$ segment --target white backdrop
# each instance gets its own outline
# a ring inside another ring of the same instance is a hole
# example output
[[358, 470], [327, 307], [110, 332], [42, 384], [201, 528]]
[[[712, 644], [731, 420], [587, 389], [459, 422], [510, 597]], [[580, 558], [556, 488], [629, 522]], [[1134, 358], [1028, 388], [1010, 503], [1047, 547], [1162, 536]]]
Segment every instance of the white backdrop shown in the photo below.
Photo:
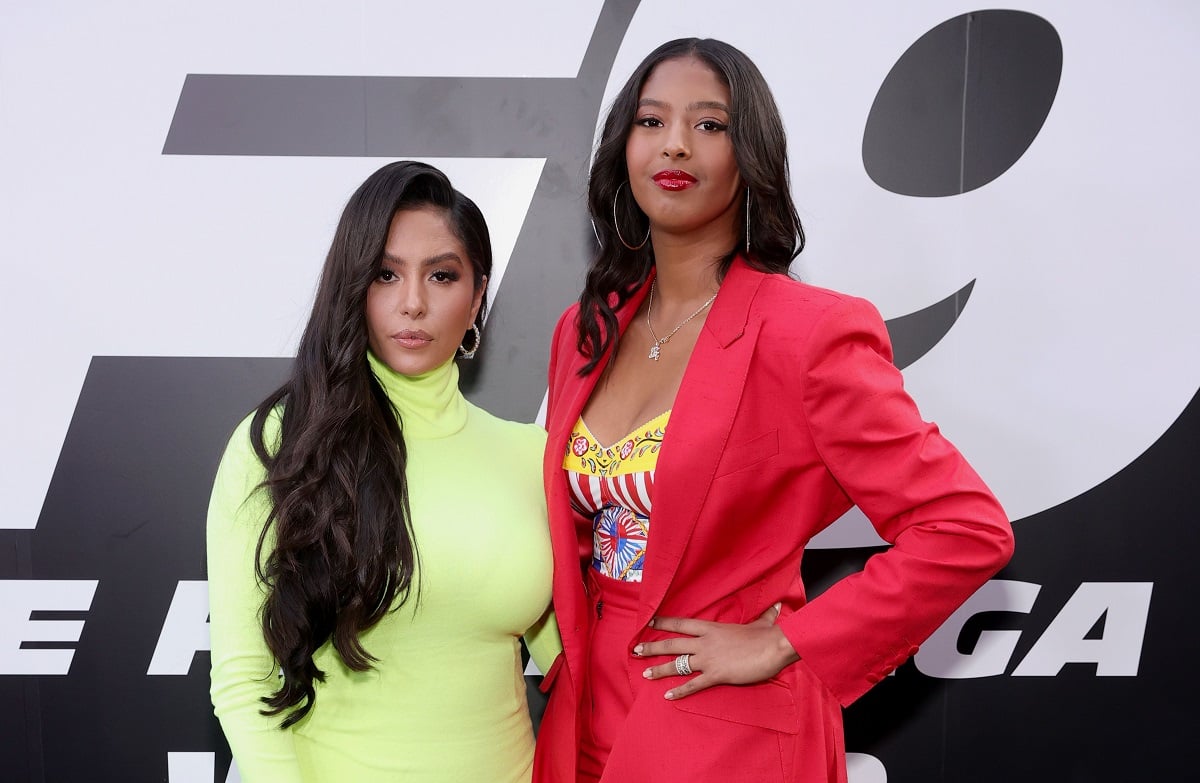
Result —
[[[1120, 469], [1165, 431], [1200, 384], [1200, 322], [1193, 307], [1200, 285], [1191, 239], [1200, 128], [1193, 84], [1200, 65], [1200, 6], [1189, 2], [1019, 4], [1051, 21], [1064, 41], [1064, 68], [1058, 98], [1035, 144], [1011, 170], [986, 187], [954, 198], [918, 199], [887, 193], [868, 179], [861, 165], [862, 126], [883, 77], [908, 46], [937, 23], [975, 8], [963, 3], [650, 2], [641, 3], [614, 64], [605, 103], [643, 55], [663, 40], [683, 35], [718, 36], [743, 48], [761, 66], [775, 92], [790, 133], [794, 188], [812, 242], [796, 269], [807, 280], [868, 297], [890, 318], [924, 307], [978, 278], [968, 309], [945, 341], [906, 373], [915, 396], [973, 460], [1017, 519], [1077, 495]], [[10, 382], [0, 386], [0, 528], [33, 528], [89, 358], [94, 355], [287, 356], [294, 348], [333, 224], [348, 194], [382, 160], [361, 158], [168, 156], [160, 152], [187, 73], [572, 76], [578, 68], [601, 2], [277, 3], [23, 3], [7, 1], [0, 31], [0, 224], [5, 280], [0, 318]], [[539, 159], [437, 160], [457, 185], [480, 203], [493, 229], [498, 261], [506, 264], [542, 166]]]
[[[947, 198], [909, 198], [880, 189], [862, 168], [863, 127], [879, 87], [899, 57], [929, 29], [978, 7], [958, 2], [646, 2], [639, 4], [613, 65], [605, 105], [638, 61], [662, 40], [689, 35], [718, 37], [743, 48], [762, 69], [775, 93], [789, 133], [794, 192], [811, 242], [795, 269], [805, 280], [870, 298], [889, 319], [921, 309], [976, 280], [969, 303], [947, 337], [904, 373], [923, 410], [963, 449], [1018, 522], [1078, 496], [1120, 472], [1168, 430], [1200, 386], [1200, 278], [1193, 239], [1200, 167], [1200, 116], [1195, 99], [1200, 63], [1200, 5], [1188, 1], [1067, 3], [1033, 0], [1013, 6], [1049, 20], [1063, 42], [1063, 70], [1057, 97], [1040, 134], [1012, 169], [980, 189]], [[319, 268], [342, 204], [383, 158], [163, 155], [163, 147], [187, 74], [573, 77], [579, 70], [603, 1], [289, 2], [3, 2], [0, 7], [0, 329], [6, 362], [0, 393], [0, 530], [34, 530], [90, 362], [94, 356], [261, 357], [291, 356], [307, 313]], [[429, 158], [482, 207], [492, 230], [498, 268], [490, 289], [493, 300], [520, 296], [503, 279], [545, 162], [542, 158]], [[821, 538], [826, 547], [876, 544], [873, 534], [850, 521]], [[858, 771], [859, 782], [884, 780], [882, 766]]]

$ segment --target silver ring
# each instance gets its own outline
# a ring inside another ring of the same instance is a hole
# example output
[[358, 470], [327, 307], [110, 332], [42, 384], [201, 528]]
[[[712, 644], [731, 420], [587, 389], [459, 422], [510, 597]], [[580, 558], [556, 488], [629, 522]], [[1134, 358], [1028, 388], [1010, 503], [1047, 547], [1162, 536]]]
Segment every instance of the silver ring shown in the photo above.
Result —
[[689, 662], [690, 654], [681, 654], [674, 661], [676, 671], [679, 676], [686, 676], [692, 674], [692, 670]]

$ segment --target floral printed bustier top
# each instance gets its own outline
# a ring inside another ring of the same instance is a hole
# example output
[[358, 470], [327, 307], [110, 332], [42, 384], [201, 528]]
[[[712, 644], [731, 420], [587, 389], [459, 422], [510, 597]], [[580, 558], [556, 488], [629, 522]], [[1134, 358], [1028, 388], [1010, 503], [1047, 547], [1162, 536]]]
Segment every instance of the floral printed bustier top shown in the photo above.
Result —
[[593, 551], [591, 567], [604, 576], [623, 581], [640, 582], [648, 536], [656, 462], [670, 414], [668, 410], [642, 425], [610, 446], [602, 446], [588, 429], [582, 417], [577, 422], [570, 437], [563, 463], [571, 493], [573, 509], [592, 527]]

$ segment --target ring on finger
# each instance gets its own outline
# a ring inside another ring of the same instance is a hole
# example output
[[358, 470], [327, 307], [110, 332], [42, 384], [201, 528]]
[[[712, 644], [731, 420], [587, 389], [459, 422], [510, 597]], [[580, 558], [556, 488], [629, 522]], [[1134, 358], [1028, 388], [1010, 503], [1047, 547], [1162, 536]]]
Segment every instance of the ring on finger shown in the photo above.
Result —
[[690, 654], [681, 654], [675, 659], [674, 663], [676, 671], [679, 676], [686, 676], [692, 674], [692, 670], [689, 663]]

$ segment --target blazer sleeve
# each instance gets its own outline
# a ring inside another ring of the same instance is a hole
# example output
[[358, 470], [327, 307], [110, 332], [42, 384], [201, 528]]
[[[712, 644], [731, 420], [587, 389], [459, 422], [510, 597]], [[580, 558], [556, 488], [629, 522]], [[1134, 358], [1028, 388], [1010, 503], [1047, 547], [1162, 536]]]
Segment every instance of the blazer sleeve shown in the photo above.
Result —
[[[272, 783], [299, 783], [302, 778], [294, 749], [292, 731], [279, 729], [281, 717], [260, 715], [261, 698], [276, 691], [278, 680], [274, 659], [264, 641], [258, 614], [266, 594], [256, 575], [255, 560], [258, 538], [270, 509], [266, 493], [257, 489], [266, 472], [251, 447], [249, 419], [241, 423], [231, 438], [216, 475], [207, 518], [207, 554], [210, 607], [211, 659], [211, 699], [244, 782], [268, 781]], [[273, 416], [268, 425], [278, 423]]]
[[925, 422], [903, 386], [882, 319], [867, 301], [848, 297], [839, 299], [816, 323], [803, 347], [801, 410], [820, 458], [847, 496], [860, 507], [890, 548], [870, 558], [862, 571], [843, 578], [798, 611], [781, 619], [780, 626], [799, 655], [844, 706], [849, 704], [906, 660], [958, 606], [1010, 560], [1013, 547], [1012, 529], [1002, 508], [987, 486], [934, 424]]

